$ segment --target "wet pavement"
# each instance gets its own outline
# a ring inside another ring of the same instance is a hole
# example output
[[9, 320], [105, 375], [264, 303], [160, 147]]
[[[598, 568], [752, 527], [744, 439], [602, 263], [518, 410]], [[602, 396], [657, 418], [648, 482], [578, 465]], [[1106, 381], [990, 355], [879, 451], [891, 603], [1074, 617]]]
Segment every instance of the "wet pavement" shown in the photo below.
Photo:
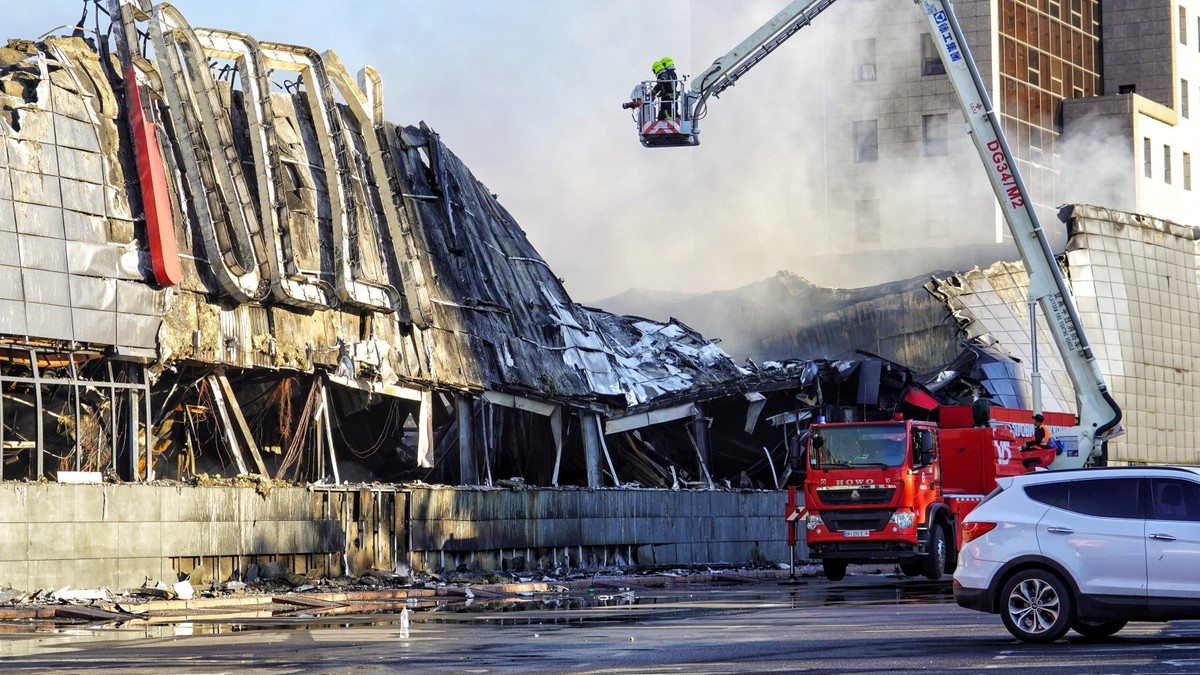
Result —
[[[327, 616], [274, 599], [273, 606], [207, 607], [178, 614], [155, 612], [145, 618], [107, 626], [4, 625], [0, 638], [0, 669], [11, 673], [48, 671], [213, 673], [217, 672], [324, 673], [361, 672], [698, 672], [899, 672], [1001, 669], [1023, 672], [1195, 672], [1200, 669], [1200, 622], [1133, 625], [1106, 642], [1072, 638], [1049, 646], [1027, 645], [1013, 641], [996, 617], [959, 608], [953, 602], [950, 583], [859, 573], [835, 584], [817, 576], [793, 585], [785, 578], [639, 585], [634, 577], [550, 592], [519, 591], [503, 597], [445, 597], [381, 600], [371, 609]], [[407, 607], [407, 628], [401, 616]]]

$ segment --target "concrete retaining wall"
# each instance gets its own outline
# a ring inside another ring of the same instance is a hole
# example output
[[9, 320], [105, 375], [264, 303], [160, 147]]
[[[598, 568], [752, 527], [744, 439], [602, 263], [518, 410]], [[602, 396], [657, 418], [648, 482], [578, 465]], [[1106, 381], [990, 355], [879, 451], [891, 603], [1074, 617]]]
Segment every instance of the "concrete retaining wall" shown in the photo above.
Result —
[[703, 564], [728, 564], [788, 560], [783, 514], [786, 492], [541, 489], [520, 492], [460, 489], [412, 489], [412, 550], [415, 569], [452, 569], [460, 565], [485, 569], [588, 567], [613, 565], [664, 566]]
[[173, 486], [146, 484], [92, 485], [26, 484], [8, 483], [0, 485], [0, 584], [23, 589], [70, 585], [77, 588], [127, 588], [141, 586], [146, 577], [174, 580], [173, 559], [178, 557], [267, 555], [296, 552], [340, 552], [345, 544], [339, 523], [317, 518], [313, 506], [314, 494], [303, 488], [274, 489], [265, 498], [250, 488]]
[[[542, 489], [518, 491], [461, 488], [349, 487], [327, 488], [277, 487], [261, 493], [250, 487], [205, 487], [147, 484], [64, 485], [49, 483], [0, 483], [0, 585], [27, 590], [68, 585], [77, 588], [135, 588], [147, 578], [174, 582], [180, 573], [198, 572], [202, 581], [242, 576], [255, 564], [270, 562], [295, 573], [324, 574], [354, 574], [410, 562], [416, 570], [560, 568], [726, 564], [788, 560], [782, 492]], [[798, 560], [807, 554], [801, 545]]]

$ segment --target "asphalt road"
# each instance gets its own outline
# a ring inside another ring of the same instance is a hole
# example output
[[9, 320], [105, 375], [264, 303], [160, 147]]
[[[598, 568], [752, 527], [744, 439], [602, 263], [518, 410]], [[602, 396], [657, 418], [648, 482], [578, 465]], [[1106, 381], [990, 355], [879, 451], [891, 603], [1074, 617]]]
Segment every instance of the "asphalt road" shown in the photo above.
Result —
[[562, 596], [446, 604], [413, 612], [406, 638], [394, 613], [330, 618], [260, 618], [236, 623], [195, 621], [163, 625], [55, 631], [22, 631], [0, 634], [0, 672], [70, 671], [92, 673], [164, 672], [179, 673], [385, 673], [389, 672], [716, 673], [759, 672], [887, 673], [1003, 670], [1035, 673], [1200, 673], [1200, 621], [1131, 625], [1110, 640], [1091, 640], [1074, 635], [1051, 645], [1029, 645], [1012, 640], [997, 618], [954, 606], [948, 584], [875, 575], [853, 575], [838, 584], [812, 578], [802, 585], [771, 583], [718, 585], [709, 587], [599, 589]]

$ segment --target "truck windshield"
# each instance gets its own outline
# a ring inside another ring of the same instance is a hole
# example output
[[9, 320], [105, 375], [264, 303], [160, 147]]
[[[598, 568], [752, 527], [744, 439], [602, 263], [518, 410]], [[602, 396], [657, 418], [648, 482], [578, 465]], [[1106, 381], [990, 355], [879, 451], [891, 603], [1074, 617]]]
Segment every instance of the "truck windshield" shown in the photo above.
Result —
[[848, 425], [826, 426], [814, 428], [812, 454], [814, 465], [829, 470], [876, 467], [883, 468], [903, 466], [907, 455], [906, 430], [904, 425], [872, 425], [868, 426]]

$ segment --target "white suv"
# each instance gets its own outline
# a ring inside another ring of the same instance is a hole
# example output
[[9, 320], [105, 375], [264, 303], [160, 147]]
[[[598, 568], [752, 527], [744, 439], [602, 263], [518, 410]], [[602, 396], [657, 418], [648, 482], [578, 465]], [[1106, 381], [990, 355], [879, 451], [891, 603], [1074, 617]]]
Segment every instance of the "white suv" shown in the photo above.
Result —
[[1200, 618], [1200, 469], [1177, 467], [1126, 467], [1037, 472], [998, 480], [999, 487], [965, 518], [962, 528], [962, 545], [954, 578], [954, 595], [959, 606], [1000, 615], [1007, 629], [1021, 641], [1048, 642], [1062, 637], [1070, 628], [1088, 637], [1105, 637], [1118, 632], [1129, 620], [1152, 621]]

